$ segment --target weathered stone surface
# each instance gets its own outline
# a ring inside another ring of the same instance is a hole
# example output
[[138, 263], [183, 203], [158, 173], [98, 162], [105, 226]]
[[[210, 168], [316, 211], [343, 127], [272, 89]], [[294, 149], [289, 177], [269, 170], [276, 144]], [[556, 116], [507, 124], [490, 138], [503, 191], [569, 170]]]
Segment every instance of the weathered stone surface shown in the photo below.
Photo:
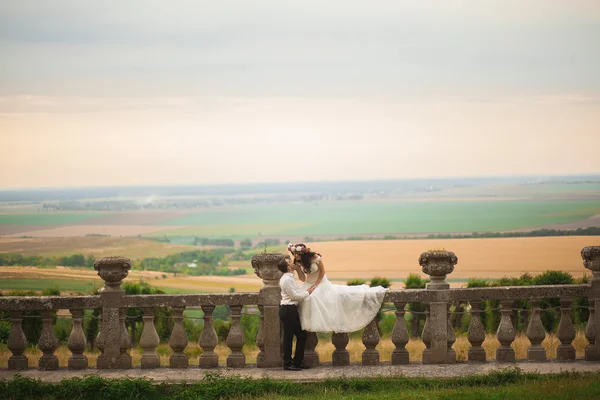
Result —
[[595, 342], [596, 338], [595, 319], [595, 308], [592, 302], [589, 307], [589, 316], [585, 330], [585, 336], [589, 343], [588, 344], [585, 349], [585, 361], [596, 361], [600, 360], [596, 351]]
[[185, 309], [184, 307], [174, 307], [173, 310], [174, 325], [170, 336], [169, 345], [175, 353], [170, 357], [169, 364], [170, 368], [189, 368], [189, 363], [188, 357], [184, 352], [188, 342], [187, 334], [186, 334], [183, 322], [183, 313]]
[[203, 353], [200, 357], [199, 364], [200, 368], [214, 368], [218, 367], [218, 355], [213, 351], [218, 343], [218, 339], [213, 324], [213, 313], [216, 306], [208, 305], [202, 307], [204, 314], [203, 318], [204, 322], [204, 327], [201, 335], [199, 339], [199, 346], [203, 349]]
[[471, 345], [471, 347], [468, 352], [468, 362], [486, 362], [486, 354], [485, 349], [482, 348], [482, 344], [485, 339], [485, 329], [482, 324], [480, 315], [481, 311], [482, 303], [481, 301], [470, 301], [471, 311], [471, 319], [468, 331], [468, 339]]
[[28, 368], [28, 359], [23, 353], [28, 344], [26, 337], [22, 328], [22, 315], [21, 311], [10, 311], [11, 331], [7, 342], [7, 346], [12, 353], [12, 355], [8, 361], [8, 370], [24, 370]]
[[576, 336], [576, 331], [572, 321], [572, 299], [560, 299], [561, 307], [560, 305], [561, 316], [557, 331], [557, 337], [561, 343], [557, 350], [557, 359], [560, 361], [570, 361], [575, 359], [576, 357], [575, 349], [572, 343]]
[[362, 340], [363, 344], [365, 345], [365, 349], [362, 354], [362, 364], [371, 366], [379, 364], [380, 358], [379, 353], [376, 347], [380, 340], [380, 337], [376, 321], [374, 318], [365, 328], [363, 333]]
[[515, 362], [515, 352], [511, 345], [515, 338], [515, 330], [512, 323], [511, 317], [513, 300], [505, 300], [501, 301], [502, 307], [501, 314], [502, 314], [500, 323], [496, 335], [501, 345], [496, 352], [496, 360], [499, 362]]
[[600, 272], [600, 246], [586, 246], [581, 250], [581, 254], [583, 261], [584, 267], [591, 271]]
[[101, 307], [101, 301], [100, 296], [12, 296], [8, 297], [0, 297], [0, 310], [17, 310], [21, 311], [32, 310], [53, 310], [78, 308], [85, 309], [93, 309]]
[[423, 272], [431, 277], [431, 282], [426, 285], [427, 289], [432, 290], [438, 290], [449, 289], [449, 285], [445, 280], [447, 275], [453, 272], [454, 268], [458, 261], [457, 257], [453, 252], [447, 251], [426, 251], [421, 254], [419, 258], [419, 264], [422, 268]]
[[546, 333], [540, 317], [540, 312], [539, 301], [533, 299], [530, 303], [532, 312], [526, 332], [527, 337], [530, 341], [531, 345], [528, 349], [528, 360], [533, 361], [545, 361], [547, 356], [545, 348], [541, 344], [544, 339], [545, 339]]
[[304, 362], [307, 366], [314, 367], [320, 365], [319, 355], [316, 351], [316, 347], [318, 344], [318, 335], [314, 332], [307, 332], [307, 338], [304, 357]]
[[120, 290], [122, 280], [127, 277], [131, 267], [131, 263], [130, 258], [118, 256], [111, 256], [97, 259], [94, 263], [94, 270], [96, 270], [105, 283], [105, 290], [111, 291], [116, 290]]
[[108, 364], [108, 360], [104, 351], [104, 345], [103, 322], [103, 315], [101, 311], [98, 323], [98, 332], [97, 336], [95, 340], [95, 346], [99, 349], [100, 353], [96, 361], [96, 365], [97, 369], [107, 369], [109, 368]]
[[[265, 363], [264, 337], [264, 309], [262, 305], [257, 305], [260, 313], [260, 317], [259, 328], [257, 333], [256, 342], [258, 349], [259, 347], [259, 352], [257, 356], [257, 368], [263, 368], [267, 367]], [[283, 354], [281, 350], [279, 351]]]
[[332, 342], [336, 349], [332, 353], [332, 365], [337, 366], [342, 366], [350, 364], [350, 357], [349, 353], [346, 348], [346, 347], [349, 342], [349, 337], [348, 333], [332, 333]]
[[[118, 366], [123, 369], [132, 368], [132, 359], [129, 353], [129, 349], [131, 348], [131, 342], [130, 337], [127, 330], [126, 323], [126, 309], [121, 307], [118, 311], [120, 329], [118, 329], [120, 334], [119, 339], [119, 349]], [[109, 344], [105, 342], [105, 347]]]
[[448, 303], [447, 310], [448, 310], [447, 315], [447, 358], [448, 358], [447, 362], [450, 364], [454, 364], [457, 360], [457, 355], [455, 351], [452, 347], [456, 340], [455, 332], [454, 331], [451, 320], [451, 309], [452, 303]]
[[242, 329], [240, 321], [242, 308], [242, 305], [232, 305], [230, 307], [232, 315], [232, 322], [226, 341], [227, 346], [230, 348], [231, 352], [227, 358], [227, 366], [231, 368], [243, 368], [246, 364], [246, 358], [242, 351], [245, 341], [244, 333]]
[[431, 334], [431, 345], [430, 362], [437, 364], [444, 364], [448, 363], [448, 330], [447, 303], [438, 302], [434, 302], [429, 305], [429, 327]]
[[422, 360], [423, 364], [432, 364], [431, 353], [431, 344], [432, 338], [430, 326], [430, 307], [428, 303], [425, 303], [426, 309], [425, 314], [426, 316], [421, 338], [426, 347], [425, 348], [422, 353]]
[[38, 347], [42, 350], [43, 354], [39, 361], [38, 365], [40, 370], [54, 370], [58, 369], [58, 359], [54, 353], [58, 345], [58, 339], [57, 339], [52, 326], [52, 322], [55, 312], [48, 310], [44, 310], [42, 313], [42, 330], [38, 344]]
[[137, 307], [141, 308], [174, 307], [199, 307], [205, 305], [254, 305], [258, 303], [258, 293], [212, 293], [210, 294], [200, 294], [178, 295], [163, 294], [151, 295], [127, 295], [124, 299], [125, 304], [130, 308]]
[[144, 351], [141, 360], [141, 368], [146, 369], [156, 368], [160, 367], [160, 358], [156, 352], [156, 347], [161, 343], [154, 324], [154, 308], [142, 308], [144, 325], [142, 333], [139, 342]]
[[392, 353], [392, 364], [394, 365], [409, 364], [409, 353], [405, 346], [409, 340], [409, 335], [404, 318], [406, 302], [399, 302], [395, 303], [396, 311], [395, 310], [396, 319], [392, 333], [392, 342], [395, 344], [395, 348]]
[[260, 253], [252, 257], [252, 265], [256, 274], [263, 280], [264, 286], [260, 289], [258, 303], [263, 307], [261, 312], [264, 317], [262, 321], [263, 325], [263, 335], [262, 339], [263, 349], [261, 353], [261, 360], [260, 367], [277, 367], [282, 366], [281, 337], [281, 326], [279, 318], [279, 309], [281, 298], [281, 291], [279, 285], [279, 280], [283, 274], [278, 270], [277, 265], [281, 259], [285, 258], [284, 254], [276, 253]]
[[71, 309], [70, 311], [72, 316], [73, 324], [71, 333], [68, 342], [68, 347], [72, 354], [68, 361], [68, 368], [72, 370], [77, 370], [86, 369], [88, 366], [88, 360], [84, 353], [86, 345], [86, 338], [84, 333], [82, 324], [83, 318], [83, 309]]

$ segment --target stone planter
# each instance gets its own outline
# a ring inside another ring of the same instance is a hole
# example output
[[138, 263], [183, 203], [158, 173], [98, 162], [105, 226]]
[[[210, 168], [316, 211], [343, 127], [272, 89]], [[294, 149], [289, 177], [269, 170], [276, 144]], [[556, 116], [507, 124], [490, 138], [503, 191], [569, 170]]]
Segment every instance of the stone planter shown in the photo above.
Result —
[[279, 279], [281, 278], [282, 274], [277, 267], [280, 260], [286, 257], [286, 256], [280, 253], [260, 253], [252, 256], [251, 264], [256, 275], [263, 280], [263, 283], [268, 286], [278, 286]]
[[581, 250], [581, 254], [583, 261], [584, 267], [592, 272], [594, 276], [600, 276], [600, 246], [586, 246]]
[[112, 256], [110, 257], [105, 257], [97, 259], [94, 263], [94, 268], [98, 273], [99, 276], [104, 280], [107, 291], [114, 291], [119, 290], [122, 280], [127, 277], [131, 267], [131, 262], [128, 257]]
[[449, 289], [449, 285], [445, 280], [447, 275], [453, 272], [454, 268], [458, 261], [457, 257], [453, 252], [447, 251], [426, 251], [421, 254], [419, 258], [419, 262], [423, 272], [431, 277], [431, 282], [427, 284], [427, 289]]

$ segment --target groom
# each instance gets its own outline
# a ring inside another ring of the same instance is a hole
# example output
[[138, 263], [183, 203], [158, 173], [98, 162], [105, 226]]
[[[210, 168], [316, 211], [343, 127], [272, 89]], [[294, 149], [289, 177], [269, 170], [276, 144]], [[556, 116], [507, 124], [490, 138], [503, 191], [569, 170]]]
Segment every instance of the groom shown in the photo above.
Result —
[[[284, 366], [285, 370], [297, 371], [308, 368], [303, 363], [305, 345], [307, 337], [306, 331], [302, 329], [297, 307], [298, 303], [310, 295], [313, 290], [312, 288], [307, 291], [301, 291], [296, 284], [293, 272], [297, 268], [288, 258], [284, 258], [278, 263], [278, 268], [283, 274], [279, 282], [281, 289], [280, 319], [283, 324], [283, 344]], [[296, 338], [296, 347], [294, 357], [292, 360], [292, 344], [294, 335]]]

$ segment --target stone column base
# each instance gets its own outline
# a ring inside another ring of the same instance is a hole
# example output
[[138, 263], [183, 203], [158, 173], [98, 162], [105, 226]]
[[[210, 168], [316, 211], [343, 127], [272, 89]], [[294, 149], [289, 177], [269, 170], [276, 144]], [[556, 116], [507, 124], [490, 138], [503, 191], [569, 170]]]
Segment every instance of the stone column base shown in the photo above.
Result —
[[528, 360], [531, 361], [546, 361], [547, 357], [545, 348], [540, 345], [536, 346], [531, 346], [528, 350]]
[[40, 359], [38, 365], [40, 370], [44, 371], [45, 370], [57, 370], [59, 365], [59, 362], [57, 357], [53, 355], [48, 357], [42, 356]]
[[27, 357], [23, 355], [18, 355], [20, 356], [11, 356], [8, 361], [8, 369], [11, 370], [24, 370], [28, 369], [28, 361]]
[[380, 359], [379, 354], [377, 350], [373, 349], [374, 350], [364, 350], [362, 354], [362, 365], [378, 365]]
[[497, 349], [496, 355], [496, 359], [498, 362], [502, 362], [511, 363], [516, 361], [515, 351], [511, 347], [505, 348], [501, 347]]
[[169, 364], [170, 368], [187, 368], [189, 367], [189, 363], [188, 358], [185, 354], [175, 354], [170, 357]]
[[246, 365], [246, 361], [245, 357], [243, 353], [239, 353], [241, 354], [231, 354], [228, 356], [226, 361], [227, 367], [234, 368], [244, 368]]
[[479, 347], [480, 348], [470, 348], [468, 352], [468, 361], [471, 362], [486, 362], [486, 352], [483, 348]]
[[571, 345], [560, 345], [557, 350], [557, 360], [560, 361], [570, 361], [575, 360], [576, 356], [575, 348]]
[[74, 356], [69, 359], [68, 362], [68, 369], [71, 370], [77, 370], [86, 369], [88, 366], [88, 360], [86, 356], [82, 355], [77, 355], [79, 356]]
[[158, 355], [154, 354], [143, 354], [141, 360], [141, 368], [144, 369], [151, 369], [160, 367], [160, 358]]
[[408, 364], [409, 362], [409, 352], [405, 349], [395, 349], [392, 353], [392, 365]]

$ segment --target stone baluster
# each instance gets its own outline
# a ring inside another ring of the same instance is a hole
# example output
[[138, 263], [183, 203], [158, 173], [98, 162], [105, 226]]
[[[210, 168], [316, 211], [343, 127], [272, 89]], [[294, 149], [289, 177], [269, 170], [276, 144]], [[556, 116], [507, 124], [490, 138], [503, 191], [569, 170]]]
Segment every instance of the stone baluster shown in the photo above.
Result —
[[409, 364], [409, 353], [405, 346], [409, 340], [409, 336], [405, 321], [404, 319], [406, 302], [396, 302], [394, 304], [396, 308], [395, 314], [396, 318], [392, 333], [392, 341], [395, 346], [395, 348], [392, 353], [392, 365]]
[[141, 369], [151, 369], [160, 367], [160, 358], [156, 351], [156, 347], [161, 343], [155, 327], [154, 320], [154, 312], [153, 308], [142, 308], [144, 324], [142, 333], [139, 342], [144, 351], [141, 360]]
[[497, 332], [497, 337], [501, 345], [496, 352], [496, 360], [499, 362], [515, 362], [515, 352], [511, 345], [516, 336], [511, 317], [513, 300], [502, 300], [501, 303], [502, 308], [501, 313], [501, 320]]
[[[586, 246], [581, 251], [581, 256], [583, 260], [584, 267], [592, 272], [591, 291], [589, 297], [589, 304], [594, 310], [593, 317], [591, 314], [588, 323], [588, 327], [591, 323], [593, 330], [589, 333], [595, 337], [593, 341], [595, 348], [595, 353], [589, 353], [596, 361], [600, 360], [600, 339], [598, 336], [600, 332], [600, 305], [600, 246]], [[592, 343], [589, 337], [588, 340]], [[586, 356], [588, 353], [586, 350]]]
[[589, 309], [589, 316], [586, 327], [585, 332], [585, 336], [589, 343], [585, 349], [585, 361], [599, 361], [598, 355], [596, 352], [595, 344], [596, 332], [594, 324], [595, 316], [595, 311], [594, 306], [590, 304]]
[[213, 305], [206, 305], [201, 307], [204, 313], [203, 319], [204, 321], [204, 325], [202, 333], [199, 339], [199, 346], [203, 349], [203, 353], [200, 357], [199, 364], [200, 368], [214, 368], [218, 367], [218, 356], [214, 351], [214, 350], [218, 343], [218, 338], [213, 325], [213, 316], [212, 316], [215, 306]]
[[575, 360], [576, 356], [575, 348], [572, 343], [576, 336], [576, 331], [572, 321], [572, 299], [560, 299], [561, 307], [560, 305], [561, 315], [557, 331], [557, 337], [561, 343], [557, 350], [557, 357], [558, 361], [568, 361]]
[[345, 366], [350, 364], [350, 357], [349, 353], [346, 348], [346, 347], [349, 342], [349, 337], [348, 333], [332, 333], [332, 342], [335, 347], [335, 349], [332, 354], [332, 365], [337, 366]]
[[452, 302], [449, 302], [447, 308], [447, 355], [449, 364], [455, 364], [457, 360], [457, 355], [455, 351], [452, 347], [456, 340], [456, 336], [452, 325], [451, 316], [452, 316], [451, 311]]
[[230, 348], [231, 352], [227, 358], [227, 366], [231, 368], [243, 368], [246, 364], [246, 359], [242, 350], [245, 343], [245, 337], [241, 325], [241, 313], [243, 306], [241, 305], [231, 305], [230, 307], [232, 315], [232, 322], [226, 341], [227, 346]]
[[11, 324], [11, 329], [8, 340], [7, 345], [12, 354], [8, 361], [8, 370], [24, 370], [28, 368], [28, 358], [23, 354], [28, 344], [26, 337], [22, 328], [22, 322], [23, 320], [21, 311], [9, 311], [9, 313]]
[[259, 328], [257, 333], [256, 342], [258, 349], [259, 347], [259, 352], [257, 356], [257, 367], [262, 368], [266, 367], [265, 363], [264, 336], [264, 318], [263, 309], [264, 309], [262, 305], [258, 305], [258, 307], [260, 314]]
[[96, 363], [96, 369], [108, 369], [108, 361], [104, 352], [104, 339], [103, 328], [102, 315], [102, 311], [100, 311], [98, 323], [98, 333], [95, 340], [95, 346], [99, 349], [100, 353], [97, 358]]
[[526, 332], [527, 337], [530, 341], [531, 345], [528, 349], [528, 361], [546, 361], [547, 357], [545, 348], [541, 344], [545, 338], [546, 334], [544, 327], [541, 320], [539, 302], [538, 300], [530, 300], [531, 309], [531, 313], [528, 326]]
[[431, 355], [431, 334], [429, 312], [429, 304], [425, 303], [425, 320], [423, 328], [422, 335], [421, 339], [425, 345], [425, 348], [422, 353], [422, 360], [423, 364], [432, 364]]
[[318, 338], [317, 333], [313, 332], [307, 332], [307, 338], [305, 350], [304, 360], [304, 364], [310, 367], [315, 367], [320, 365], [319, 355], [316, 350], [318, 343]]
[[68, 347], [72, 354], [68, 361], [68, 369], [75, 370], [86, 369], [88, 366], [88, 360], [84, 353], [86, 345], [86, 338], [84, 333], [82, 324], [83, 318], [83, 309], [70, 309], [73, 323], [72, 330], [68, 342]]
[[282, 254], [278, 253], [261, 253], [253, 256], [251, 263], [256, 275], [260, 277], [263, 281], [264, 286], [259, 290], [259, 303], [262, 307], [261, 314], [263, 315], [262, 348], [260, 360], [257, 367], [279, 367], [283, 365], [281, 346], [281, 329], [279, 315], [279, 310], [281, 298], [281, 290], [279, 286], [279, 280], [282, 276], [282, 272], [278, 270], [277, 266], [280, 260], [286, 257]]
[[[447, 302], [437, 300], [429, 303], [429, 322], [430, 338], [431, 342], [427, 357], [429, 362], [437, 364], [445, 364], [449, 362], [448, 337], [448, 307]], [[426, 289], [439, 292], [438, 298], [443, 298], [442, 294], [449, 289], [449, 285], [445, 280], [447, 275], [453, 271], [458, 259], [454, 253], [449, 251], [428, 251], [420, 254], [419, 261], [423, 272], [430, 276], [431, 282], [427, 284]]]
[[54, 354], [58, 345], [58, 340], [56, 337], [52, 324], [55, 313], [51, 310], [44, 310], [42, 313], [42, 329], [38, 344], [38, 347], [42, 350], [43, 354], [39, 361], [39, 370], [54, 370], [58, 369], [58, 359], [55, 354]]
[[126, 321], [126, 316], [127, 308], [120, 308], [118, 314], [119, 314], [120, 328], [120, 336], [119, 340], [120, 346], [119, 364], [121, 369], [127, 369], [132, 368], [132, 358], [128, 351], [131, 347], [131, 340], [127, 330]]
[[468, 362], [486, 362], [486, 353], [482, 346], [482, 345], [485, 340], [485, 330], [481, 321], [482, 301], [470, 301], [469, 303], [471, 307], [471, 318], [468, 330], [468, 341], [471, 343], [471, 347], [468, 352]]
[[[129, 340], [124, 323], [124, 317], [121, 321], [120, 310], [123, 306], [125, 298], [125, 292], [121, 288], [122, 280], [127, 277], [132, 264], [129, 259], [125, 257], [104, 257], [96, 260], [94, 264], [94, 268], [105, 283], [105, 287], [100, 294], [102, 305], [102, 333], [103, 353], [104, 359], [97, 362], [98, 368], [117, 369], [131, 367], [131, 358], [129, 357], [123, 357], [123, 329], [125, 329], [125, 334], [128, 344]], [[125, 345], [125, 354], [128, 346]]]
[[169, 363], [170, 368], [188, 368], [189, 364], [188, 357], [184, 352], [184, 351], [188, 344], [188, 340], [183, 321], [183, 313], [186, 307], [173, 307], [173, 312], [174, 324], [169, 341], [169, 345], [172, 349], [174, 353], [170, 358]]
[[380, 337], [377, 325], [377, 318], [375, 317], [365, 328], [363, 333], [362, 340], [363, 344], [365, 345], [365, 349], [362, 354], [362, 365], [378, 365], [380, 360], [379, 352], [376, 348], [380, 340]]

